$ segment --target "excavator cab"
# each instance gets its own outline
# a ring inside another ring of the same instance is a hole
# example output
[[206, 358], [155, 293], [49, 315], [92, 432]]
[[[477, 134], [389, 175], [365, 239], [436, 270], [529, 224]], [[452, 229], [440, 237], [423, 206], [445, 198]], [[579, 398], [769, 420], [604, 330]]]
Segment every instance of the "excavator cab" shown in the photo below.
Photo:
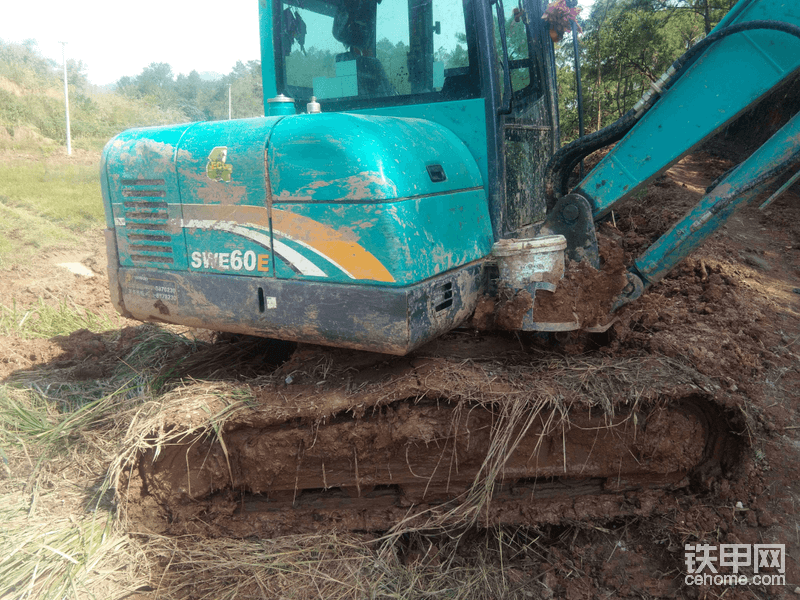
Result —
[[520, 236], [528, 226], [543, 219], [545, 208], [542, 199], [543, 168], [558, 145], [554, 60], [547, 24], [541, 19], [546, 3], [541, 0], [523, 0], [517, 5], [471, 0], [275, 0], [261, 5], [262, 63], [266, 110], [269, 115], [269, 100], [279, 93], [294, 100], [296, 113], [303, 113], [313, 96], [324, 112], [342, 112], [426, 119], [452, 129], [468, 147], [479, 168], [488, 194], [494, 239]]

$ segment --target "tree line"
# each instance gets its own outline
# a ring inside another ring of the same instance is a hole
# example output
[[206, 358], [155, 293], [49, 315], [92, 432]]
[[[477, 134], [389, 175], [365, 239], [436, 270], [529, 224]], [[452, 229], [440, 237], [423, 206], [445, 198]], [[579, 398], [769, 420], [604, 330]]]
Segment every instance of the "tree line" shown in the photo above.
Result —
[[[619, 118], [633, 106], [647, 89], [677, 58], [706, 36], [734, 5], [737, 0], [595, 0], [591, 10], [579, 20], [584, 32], [580, 37], [579, 51], [584, 102], [584, 119], [587, 132], [597, 130]], [[572, 38], [568, 35], [556, 48], [562, 141], [568, 141], [578, 136], [578, 114]]]
[[[66, 138], [63, 89], [63, 70], [61, 64], [42, 56], [34, 40], [27, 40], [22, 43], [13, 43], [0, 40], [0, 134], [8, 134], [13, 139], [17, 130], [26, 128], [58, 143], [63, 143]], [[71, 58], [67, 63], [72, 139], [79, 146], [99, 148], [111, 137], [129, 127], [175, 123], [189, 120], [184, 112], [171, 107], [105, 90], [91, 84], [87, 77], [85, 63]], [[6, 140], [3, 144], [15, 144]]]
[[203, 79], [195, 69], [187, 75], [181, 74], [175, 76], [170, 65], [166, 63], [151, 63], [139, 75], [122, 77], [116, 84], [116, 91], [125, 96], [146, 101], [163, 109], [177, 111], [183, 114], [188, 121], [202, 121], [227, 119], [229, 112], [229, 90], [231, 99], [231, 113], [233, 118], [244, 118], [264, 115], [263, 94], [260, 61], [238, 61], [230, 73], [215, 80]]

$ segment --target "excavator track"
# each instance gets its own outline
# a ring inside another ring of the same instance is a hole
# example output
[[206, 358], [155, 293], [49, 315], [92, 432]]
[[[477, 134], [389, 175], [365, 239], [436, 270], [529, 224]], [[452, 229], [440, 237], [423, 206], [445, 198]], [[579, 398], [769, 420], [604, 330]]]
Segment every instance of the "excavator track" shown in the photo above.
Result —
[[[724, 411], [714, 400], [713, 385], [680, 364], [641, 358], [627, 366], [601, 362], [570, 371], [564, 359], [533, 360], [524, 352], [503, 353], [485, 361], [456, 355], [450, 347], [447, 358], [432, 356], [397, 358], [355, 352], [346, 356], [318, 348], [302, 350], [264, 383], [214, 387], [214, 393], [191, 397], [183, 387], [168, 421], [149, 433], [149, 444], [127, 462], [119, 488], [135, 519], [138, 514], [148, 528], [169, 532], [244, 537], [339, 529], [368, 530], [462, 524], [523, 524], [653, 513], [670, 491], [713, 476], [736, 454], [730, 451], [735, 443]], [[227, 415], [208, 427], [188, 427], [201, 413]], [[588, 383], [574, 378], [580, 373], [598, 378]], [[220, 400], [224, 394], [244, 401]], [[627, 380], [635, 371], [640, 383]]]

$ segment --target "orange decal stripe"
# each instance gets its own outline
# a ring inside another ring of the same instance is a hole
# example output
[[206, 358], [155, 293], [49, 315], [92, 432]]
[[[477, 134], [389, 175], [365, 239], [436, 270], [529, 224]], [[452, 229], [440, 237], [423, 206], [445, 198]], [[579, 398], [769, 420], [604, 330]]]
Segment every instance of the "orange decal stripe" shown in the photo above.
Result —
[[302, 215], [273, 208], [273, 224], [275, 235], [282, 233], [309, 246], [338, 264], [356, 279], [367, 279], [383, 282], [395, 282], [394, 277], [376, 257], [357, 242], [353, 233], [344, 233]]

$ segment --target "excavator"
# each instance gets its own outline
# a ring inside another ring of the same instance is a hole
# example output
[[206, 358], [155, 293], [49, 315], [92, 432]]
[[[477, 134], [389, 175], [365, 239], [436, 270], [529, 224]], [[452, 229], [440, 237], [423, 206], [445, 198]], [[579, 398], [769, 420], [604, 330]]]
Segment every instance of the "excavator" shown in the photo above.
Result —
[[[633, 302], [725, 223], [732, 213], [800, 166], [800, 115], [794, 117], [748, 158], [714, 183], [699, 203], [629, 265], [611, 265], [596, 226], [623, 200], [636, 197], [646, 185], [800, 70], [800, 5], [784, 0], [740, 0], [710, 34], [693, 46], [647, 89], [637, 105], [614, 124], [560, 148], [554, 48], [542, 0], [521, 0], [509, 8], [500, 0], [258, 0], [265, 117], [126, 130], [106, 144], [101, 165], [111, 298], [126, 318], [297, 342], [297, 350], [234, 416], [198, 437], [186, 436], [140, 451], [122, 486], [130, 497], [146, 497], [169, 531], [218, 530], [221, 534], [249, 536], [338, 525], [359, 529], [384, 529], [425, 516], [522, 523], [653, 510], [668, 491], [715, 476], [735, 454], [728, 417], [696, 375], [677, 369], [656, 379], [664, 384], [634, 398], [618, 387], [598, 399], [538, 369], [529, 355], [509, 352], [513, 359], [493, 361], [465, 330], [503, 330], [507, 340], [579, 330], [603, 331], [621, 306]], [[604, 291], [588, 302], [564, 274], [577, 265], [593, 273], [591, 284]], [[583, 157], [613, 144], [613, 148], [570, 190], [570, 177]], [[181, 431], [181, 412], [160, 430]]]

